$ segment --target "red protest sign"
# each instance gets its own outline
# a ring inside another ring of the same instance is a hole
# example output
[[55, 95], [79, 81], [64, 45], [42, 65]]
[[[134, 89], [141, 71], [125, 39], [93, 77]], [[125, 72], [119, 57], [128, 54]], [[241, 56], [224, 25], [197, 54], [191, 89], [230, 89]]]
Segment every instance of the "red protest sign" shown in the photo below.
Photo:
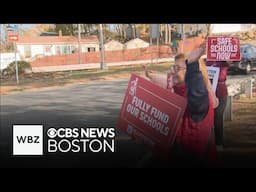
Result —
[[237, 61], [241, 60], [240, 47], [240, 41], [239, 37], [227, 36], [209, 36], [207, 39], [207, 60], [210, 61]]
[[8, 41], [10, 42], [14, 42], [18, 41], [18, 34], [19, 33], [15, 32], [10, 33], [9, 31], [8, 36]]
[[177, 131], [185, 110], [186, 106], [186, 99], [169, 91], [168, 90], [156, 85], [149, 81], [139, 76], [132, 74], [126, 91], [117, 125], [118, 128], [126, 132], [133, 138], [147, 145], [154, 151], [161, 154], [161, 155], [166, 156], [170, 148], [174, 141]]

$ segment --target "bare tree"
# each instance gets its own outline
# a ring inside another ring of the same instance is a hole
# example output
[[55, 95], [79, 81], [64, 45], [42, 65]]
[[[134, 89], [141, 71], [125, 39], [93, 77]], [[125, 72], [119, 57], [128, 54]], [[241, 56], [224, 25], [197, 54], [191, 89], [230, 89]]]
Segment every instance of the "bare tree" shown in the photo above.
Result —
[[206, 28], [207, 32], [206, 31], [206, 36], [209, 36], [211, 33], [212, 29], [211, 24], [206, 24]]
[[119, 41], [125, 41], [127, 36], [126, 35], [126, 29], [128, 25], [126, 24], [116, 24], [115, 27], [116, 32], [117, 32], [119, 37]]

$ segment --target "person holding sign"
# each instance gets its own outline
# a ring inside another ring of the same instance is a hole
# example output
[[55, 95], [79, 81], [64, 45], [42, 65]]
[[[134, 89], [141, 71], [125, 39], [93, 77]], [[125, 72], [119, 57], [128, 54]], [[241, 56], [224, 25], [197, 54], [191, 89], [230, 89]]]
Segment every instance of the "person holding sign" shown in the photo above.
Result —
[[223, 149], [223, 126], [224, 122], [223, 117], [225, 109], [227, 102], [228, 91], [227, 90], [226, 82], [228, 67], [232, 61], [240, 61], [241, 59], [240, 45], [240, 41], [239, 37], [233, 36], [207, 36], [207, 66], [214, 68], [219, 69], [219, 74], [216, 91], [216, 95], [219, 100], [219, 106], [215, 110], [214, 128], [215, 134], [215, 139], [218, 149]]
[[223, 134], [224, 118], [223, 120], [224, 113], [227, 103], [227, 98], [228, 94], [226, 82], [227, 77], [227, 73], [229, 65], [229, 62], [223, 61], [206, 61], [206, 65], [209, 66], [216, 67], [220, 69], [218, 81], [216, 91], [216, 93], [215, 93], [219, 101], [219, 106], [215, 109], [214, 122], [215, 141], [218, 149], [222, 149], [223, 147]]
[[[208, 78], [203, 78], [202, 69], [204, 66], [199, 64], [199, 58], [205, 53], [205, 45], [203, 44], [191, 52], [186, 59], [182, 53], [175, 56], [175, 64], [171, 70], [168, 80], [167, 88], [172, 89], [177, 94], [186, 98], [188, 104], [184, 115], [181, 120], [181, 124], [176, 136], [175, 143], [171, 149], [171, 161], [170, 165], [175, 167], [177, 166], [188, 167], [215, 166], [219, 166], [218, 156], [215, 144], [212, 138], [212, 131], [214, 120], [214, 98], [210, 88], [208, 88], [209, 84]], [[145, 69], [146, 74], [154, 83], [154, 76]]]

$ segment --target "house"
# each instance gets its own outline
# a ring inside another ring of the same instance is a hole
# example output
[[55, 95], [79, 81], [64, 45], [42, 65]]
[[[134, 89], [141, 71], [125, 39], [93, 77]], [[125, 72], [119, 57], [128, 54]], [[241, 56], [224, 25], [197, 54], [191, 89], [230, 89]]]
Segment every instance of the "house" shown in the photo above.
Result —
[[129, 49], [142, 48], [149, 47], [149, 43], [138, 38], [134, 39], [133, 39], [129, 41], [124, 44], [125, 49]]
[[104, 44], [105, 51], [112, 51], [119, 50], [123, 50], [124, 46], [123, 44], [117, 41], [113, 40], [110, 41]]
[[[60, 35], [58, 36], [38, 36], [34, 37], [28, 36], [20, 36], [18, 41], [17, 44], [17, 49], [20, 55], [21, 59], [29, 60], [31, 58], [39, 56], [46, 56], [53, 55], [68, 54], [72, 53], [77, 52], [79, 46], [78, 39], [77, 37], [71, 36], [64, 36]], [[81, 52], [92, 52], [99, 51], [99, 42], [97, 36], [89, 36], [87, 37], [81, 38], [80, 44], [81, 46]]]

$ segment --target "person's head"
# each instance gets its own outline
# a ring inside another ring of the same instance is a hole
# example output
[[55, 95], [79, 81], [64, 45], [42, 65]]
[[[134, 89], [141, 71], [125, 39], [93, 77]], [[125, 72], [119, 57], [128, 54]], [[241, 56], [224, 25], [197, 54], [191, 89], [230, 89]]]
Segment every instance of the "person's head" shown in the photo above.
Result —
[[[186, 63], [185, 62], [186, 58], [184, 54], [180, 53], [175, 56], [175, 63], [172, 68], [175, 75], [175, 79], [177, 84], [180, 84], [185, 82], [186, 67]], [[199, 61], [199, 68], [202, 73], [204, 81], [207, 87], [210, 86], [209, 77], [208, 79], [208, 74], [206, 66], [206, 64], [203, 58], [200, 58]]]
[[180, 53], [176, 55], [174, 59], [175, 59], [175, 62], [172, 68], [173, 72], [174, 72], [175, 82], [176, 84], [180, 84], [185, 82], [186, 65], [185, 60], [185, 55], [181, 53]]

